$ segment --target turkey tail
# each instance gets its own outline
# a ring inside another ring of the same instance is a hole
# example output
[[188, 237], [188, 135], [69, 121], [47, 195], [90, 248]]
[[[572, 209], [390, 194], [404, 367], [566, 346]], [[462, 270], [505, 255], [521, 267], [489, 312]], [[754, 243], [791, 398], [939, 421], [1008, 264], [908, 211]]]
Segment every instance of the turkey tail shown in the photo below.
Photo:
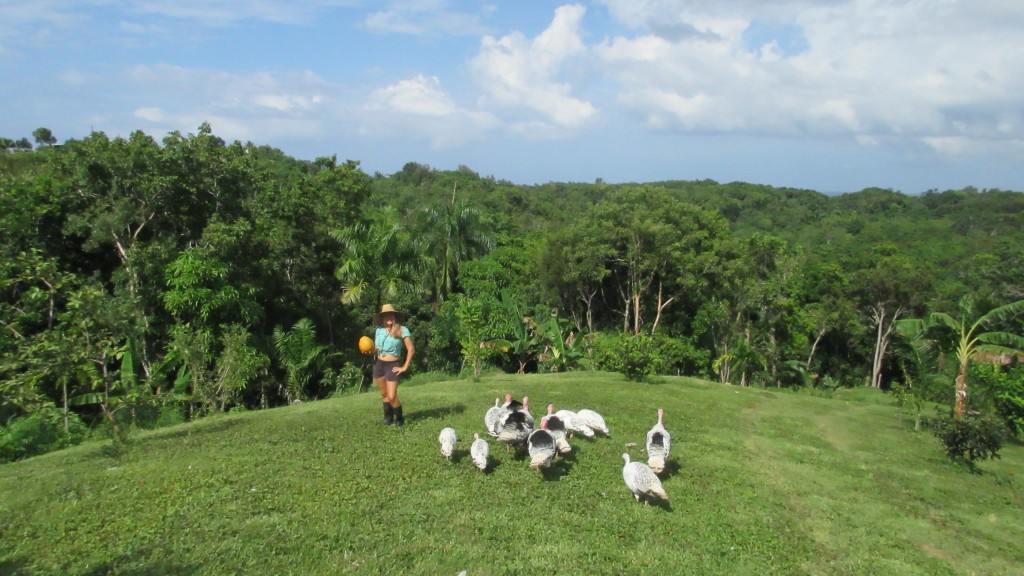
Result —
[[655, 432], [651, 437], [651, 446], [664, 447], [664, 434], [660, 432]]

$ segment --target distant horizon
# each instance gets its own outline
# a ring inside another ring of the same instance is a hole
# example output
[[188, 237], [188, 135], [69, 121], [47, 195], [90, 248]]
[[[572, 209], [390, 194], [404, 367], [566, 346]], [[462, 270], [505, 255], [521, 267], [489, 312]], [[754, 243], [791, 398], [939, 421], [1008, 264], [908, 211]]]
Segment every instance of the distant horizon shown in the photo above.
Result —
[[[677, 181], [682, 182], [698, 182], [707, 180], [723, 185], [738, 183], [770, 187], [776, 189], [790, 189], [814, 192], [829, 196], [836, 196], [859, 193], [871, 189], [879, 189], [888, 190], [908, 196], [918, 196], [931, 192], [961, 191], [971, 189], [981, 193], [997, 190], [1007, 192], [1024, 193], [1024, 191], [997, 187], [981, 187], [970, 184], [958, 187], [935, 188], [918, 192], [908, 192], [890, 187], [876, 186], [869, 186], [856, 190], [830, 191], [741, 180], [718, 180], [711, 178], [665, 178], [654, 180], [637, 180], [611, 181], [598, 177], [592, 181], [576, 180], [552, 180], [530, 183], [520, 182], [494, 174], [485, 174], [460, 161], [453, 167], [443, 167], [413, 160], [404, 160], [398, 169], [391, 172], [385, 172], [378, 170], [368, 170], [358, 158], [344, 158], [337, 156], [339, 162], [352, 160], [359, 162], [360, 169], [365, 173], [372, 176], [379, 172], [385, 177], [390, 177], [401, 171], [404, 166], [411, 162], [426, 166], [435, 171], [444, 172], [458, 172], [463, 165], [482, 178], [492, 178], [499, 181], [504, 181], [519, 186], [540, 186], [553, 183], [580, 184], [598, 184], [597, 179], [609, 185], [654, 184]], [[310, 158], [304, 158], [293, 155], [273, 144], [248, 141], [222, 139], [229, 143], [237, 142], [243, 145], [250, 144], [259, 147], [268, 147], [279, 151], [293, 159], [305, 162], [313, 162], [319, 157], [331, 157], [331, 153]], [[83, 140], [86, 136], [61, 139], [55, 146], [60, 147], [70, 140]], [[129, 135], [111, 135], [99, 130], [94, 130], [111, 138], [124, 138]], [[162, 143], [162, 136], [150, 134], [158, 143]], [[191, 131], [182, 134], [194, 134], [198, 131]], [[35, 150], [40, 149], [38, 145], [33, 144]], [[23, 136], [18, 136], [12, 139], [19, 140]], [[220, 137], [214, 130], [212, 135]]]
[[125, 1], [45, 0], [29, 3], [0, 0], [5, 17], [0, 26], [0, 136], [17, 139], [44, 125], [60, 139], [83, 138], [94, 129], [115, 138], [139, 129], [159, 140], [169, 132], [195, 133], [204, 121], [224, 140], [270, 144], [297, 160], [328, 156], [357, 160], [367, 172], [395, 173], [408, 161], [442, 167], [462, 165], [524, 186], [552, 182], [641, 182], [707, 179], [845, 194], [875, 187], [916, 195], [931, 190], [979, 189], [1024, 190], [1024, 4], [986, 0], [933, 4], [898, 0], [869, 10], [854, 0], [661, 0], [639, 3], [629, 0], [534, 1], [412, 0], [264, 0], [256, 4], [237, 0]]

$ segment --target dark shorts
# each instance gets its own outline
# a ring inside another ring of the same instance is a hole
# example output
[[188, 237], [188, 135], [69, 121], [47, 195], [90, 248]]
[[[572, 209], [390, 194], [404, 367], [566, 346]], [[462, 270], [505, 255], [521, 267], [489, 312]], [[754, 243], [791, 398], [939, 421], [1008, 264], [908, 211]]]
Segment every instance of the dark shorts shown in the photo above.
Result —
[[400, 360], [390, 361], [378, 360], [375, 363], [373, 369], [373, 378], [376, 379], [383, 378], [387, 381], [394, 382], [398, 382], [400, 375], [393, 372], [393, 367], [399, 367], [403, 364]]

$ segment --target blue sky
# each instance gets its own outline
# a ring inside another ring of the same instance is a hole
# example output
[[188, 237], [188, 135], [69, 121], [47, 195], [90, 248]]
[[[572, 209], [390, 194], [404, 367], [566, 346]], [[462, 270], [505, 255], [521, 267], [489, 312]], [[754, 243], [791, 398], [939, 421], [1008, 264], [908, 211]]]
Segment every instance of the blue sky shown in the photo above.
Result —
[[18, 139], [45, 125], [61, 141], [101, 131], [113, 137], [141, 130], [159, 139], [171, 131], [194, 133], [205, 120], [221, 138], [270, 145], [303, 160], [327, 155], [359, 161], [366, 172], [395, 173], [409, 160], [448, 170], [464, 165], [483, 175], [520, 183], [714, 179], [844, 193], [875, 186], [911, 193], [967, 187], [1024, 190], [1024, 2], [1004, 0], [595, 0], [586, 2], [433, 0], [0, 0], [0, 136]]

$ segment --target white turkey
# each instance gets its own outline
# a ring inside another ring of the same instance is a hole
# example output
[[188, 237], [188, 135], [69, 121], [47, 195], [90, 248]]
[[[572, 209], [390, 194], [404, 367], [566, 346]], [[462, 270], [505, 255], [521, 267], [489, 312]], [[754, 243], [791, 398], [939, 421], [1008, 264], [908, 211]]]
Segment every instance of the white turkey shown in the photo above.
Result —
[[471, 458], [475, 466], [482, 471], [486, 470], [488, 461], [489, 451], [489, 444], [483, 439], [482, 439], [478, 433], [474, 433], [474, 440], [470, 448]]
[[495, 400], [495, 405], [487, 410], [484, 417], [485, 426], [488, 433], [493, 436], [497, 436], [496, 426], [504, 410], [499, 403], [501, 399], [497, 398]]
[[664, 471], [666, 463], [670, 454], [671, 444], [671, 435], [664, 427], [663, 422], [664, 414], [664, 410], [659, 408], [657, 423], [648, 431], [646, 445], [649, 466], [654, 473], [660, 474]]
[[[513, 399], [511, 394], [506, 393], [504, 403], [498, 405], [498, 399], [496, 399], [496, 408], [490, 408], [485, 416], [485, 423], [488, 427], [488, 433], [492, 436], [497, 437], [499, 433], [499, 429], [505, 416], [511, 412], [521, 410], [522, 403]], [[488, 422], [488, 416], [493, 416], [494, 420]]]
[[549, 467], [556, 452], [556, 445], [554, 437], [546, 428], [548, 421], [542, 420], [540, 429], [536, 429], [529, 434], [527, 443], [528, 447], [528, 451], [531, 460], [530, 467], [534, 469]]
[[610, 432], [603, 417], [595, 411], [587, 409], [577, 411], [577, 425], [581, 424], [586, 427], [590, 428], [594, 431], [598, 431], [606, 436], [610, 436]]
[[566, 438], [566, 426], [562, 419], [553, 412], [553, 404], [549, 404], [547, 408], [547, 415], [541, 418], [542, 427], [547, 429], [555, 439], [556, 447], [559, 453], [566, 453], [571, 451], [571, 447]]
[[662, 485], [661, 481], [648, 465], [641, 462], [631, 462], [628, 452], [621, 454], [625, 462], [623, 469], [623, 480], [638, 502], [643, 501], [646, 506], [651, 498], [656, 498], [668, 501], [668, 496]]
[[441, 452], [446, 458], [450, 460], [454, 451], [454, 448], [457, 441], [456, 431], [450, 427], [446, 427], [441, 430], [438, 438], [440, 445]]
[[565, 425], [568, 437], [572, 437], [573, 432], [579, 433], [586, 437], [591, 438], [595, 434], [592, 428], [581, 423], [580, 422], [576, 412], [562, 409], [554, 414], [561, 419]]

